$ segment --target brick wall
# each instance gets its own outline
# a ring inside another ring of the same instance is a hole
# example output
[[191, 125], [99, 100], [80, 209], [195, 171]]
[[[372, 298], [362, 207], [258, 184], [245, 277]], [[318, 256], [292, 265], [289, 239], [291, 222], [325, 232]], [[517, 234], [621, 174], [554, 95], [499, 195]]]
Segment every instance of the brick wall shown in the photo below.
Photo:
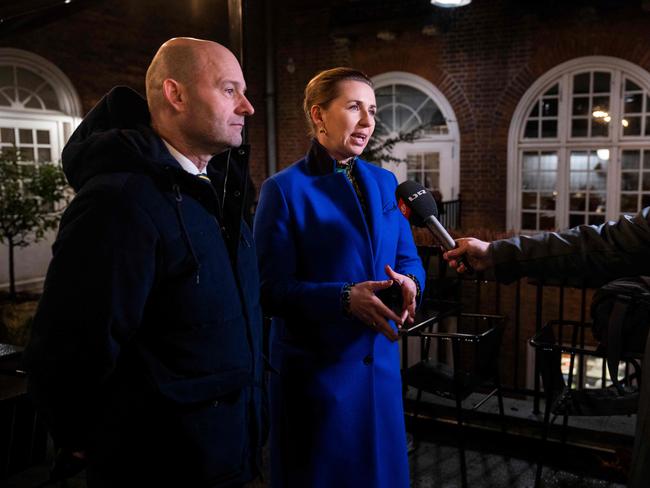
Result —
[[[22, 49], [42, 56], [62, 70], [72, 82], [81, 100], [83, 113], [89, 111], [106, 92], [116, 85], [128, 85], [145, 95], [144, 80], [147, 66], [159, 46], [170, 37], [185, 36], [209, 39], [225, 44], [229, 43], [227, 2], [223, 0], [194, 0], [187, 2], [172, 0], [113, 0], [90, 2], [88, 7], [76, 7], [68, 13], [60, 9], [54, 15], [35, 20], [30, 25], [0, 36], [0, 46]], [[258, 188], [266, 174], [264, 88], [264, 46], [257, 40], [264, 27], [263, 11], [259, 7], [263, 1], [251, 1], [246, 27], [245, 72], [249, 87], [248, 95], [256, 110], [256, 115], [250, 119], [247, 127], [249, 140], [254, 142], [251, 165], [251, 175]]]
[[[303, 155], [307, 144], [306, 127], [301, 114], [300, 103], [305, 84], [317, 70], [350, 63], [372, 76], [392, 70], [404, 71], [424, 77], [439, 89], [448, 100], [456, 114], [461, 134], [460, 173], [464, 226], [501, 229], [505, 228], [507, 179], [507, 138], [511, 118], [518, 102], [529, 87], [545, 72], [564, 61], [588, 55], [604, 55], [622, 58], [650, 70], [650, 52], [647, 47], [650, 36], [650, 13], [642, 8], [642, 2], [540, 2], [533, 4], [508, 0], [475, 0], [471, 5], [446, 15], [444, 23], [438, 23], [438, 33], [428, 36], [421, 33], [423, 18], [414, 18], [396, 25], [388, 20], [370, 26], [361, 24], [341, 28], [330, 25], [333, 10], [325, 6], [315, 7], [315, 2], [278, 1], [277, 21], [278, 138], [280, 162], [285, 165]], [[394, 41], [380, 41], [375, 33], [387, 27], [397, 35]], [[286, 68], [289, 57], [295, 62], [295, 73], [289, 73]], [[333, 37], [347, 37], [349, 43], [345, 45]]]

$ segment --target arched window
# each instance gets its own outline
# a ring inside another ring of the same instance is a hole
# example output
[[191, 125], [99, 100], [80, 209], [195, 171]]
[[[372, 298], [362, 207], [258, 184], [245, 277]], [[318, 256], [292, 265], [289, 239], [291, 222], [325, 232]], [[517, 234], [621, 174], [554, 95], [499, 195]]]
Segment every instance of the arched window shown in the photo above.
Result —
[[392, 150], [392, 156], [400, 160], [399, 162], [385, 162], [381, 165], [394, 173], [399, 182], [409, 179], [416, 180], [430, 190], [439, 190], [445, 200], [457, 199], [459, 184], [458, 157], [459, 132], [454, 113], [446, 98], [428, 81], [418, 76], [402, 72], [388, 72], [373, 78], [378, 108], [376, 119], [375, 137], [382, 139], [392, 138], [400, 134], [417, 133], [417, 137], [411, 142], [398, 142]]
[[22, 160], [36, 163], [57, 161], [64, 143], [80, 120], [81, 108], [78, 97], [68, 78], [50, 62], [29, 52], [8, 48], [0, 48], [0, 148], [15, 147], [19, 150]]
[[[72, 83], [58, 68], [48, 61], [32, 53], [12, 48], [0, 48], [0, 151], [14, 147], [18, 150], [22, 164], [40, 164], [59, 161], [62, 147], [81, 120], [81, 104]], [[17, 285], [22, 288], [39, 287], [51, 256], [50, 249], [52, 234], [47, 239], [25, 248], [16, 250], [16, 273]], [[7, 249], [5, 245], [0, 246], [0, 289], [8, 286]]]
[[509, 164], [508, 227], [517, 231], [540, 230], [571, 227], [582, 224], [598, 224], [622, 214], [631, 214], [650, 204], [650, 74], [630, 62], [610, 57], [586, 57], [564, 63], [542, 76], [526, 93], [517, 107], [510, 127], [508, 160]]

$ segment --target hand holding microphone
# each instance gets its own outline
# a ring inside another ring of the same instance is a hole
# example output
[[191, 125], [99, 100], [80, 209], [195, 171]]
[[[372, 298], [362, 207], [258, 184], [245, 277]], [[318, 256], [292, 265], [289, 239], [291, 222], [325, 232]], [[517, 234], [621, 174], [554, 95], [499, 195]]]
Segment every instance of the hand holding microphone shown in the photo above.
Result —
[[[400, 210], [412, 225], [419, 227], [427, 227], [439, 244], [447, 251], [457, 248], [457, 244], [447, 231], [437, 219], [438, 211], [435, 201], [431, 193], [418, 183], [414, 181], [409, 180], [400, 184], [396, 190], [396, 196]], [[466, 254], [455, 258], [462, 267], [463, 265], [467, 273], [472, 274], [474, 270], [467, 260]]]

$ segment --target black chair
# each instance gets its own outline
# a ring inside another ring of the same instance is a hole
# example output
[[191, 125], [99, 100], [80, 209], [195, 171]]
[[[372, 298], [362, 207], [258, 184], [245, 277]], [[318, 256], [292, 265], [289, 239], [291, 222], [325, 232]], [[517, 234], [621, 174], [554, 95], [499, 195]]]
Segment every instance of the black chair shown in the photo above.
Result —
[[[460, 320], [456, 331], [441, 331], [440, 325], [450, 320], [437, 321], [438, 331], [419, 332], [418, 336], [422, 338], [428, 350], [433, 339], [441, 343], [451, 343], [451, 360], [446, 362], [444, 358], [425, 358], [405, 371], [404, 376], [405, 384], [414, 387], [420, 392], [424, 391], [456, 401], [458, 425], [462, 427], [462, 402], [472, 393], [476, 392], [483, 385], [491, 383], [493, 387], [489, 394], [472, 408], [477, 409], [496, 393], [499, 400], [500, 415], [503, 415], [503, 408], [498, 366], [499, 351], [502, 339], [504, 317], [500, 315], [461, 313], [457, 316]], [[447, 317], [454, 319], [453, 315]]]
[[[417, 363], [404, 371], [404, 384], [418, 389], [413, 416], [414, 424], [419, 412], [423, 391], [455, 401], [461, 464], [462, 484], [466, 486], [466, 468], [464, 448], [464, 420], [462, 404], [472, 393], [479, 392], [484, 385], [491, 385], [491, 389], [479, 402], [472, 406], [472, 410], [478, 409], [492, 396], [497, 395], [501, 428], [505, 431], [505, 420], [498, 364], [499, 354], [504, 328], [504, 317], [500, 315], [461, 313], [428, 323], [429, 332], [419, 330], [417, 334], [423, 342], [422, 359]], [[437, 358], [428, 357], [434, 339], [437, 343]], [[451, 356], [446, 355], [445, 344], [451, 344]], [[444, 330], [446, 326], [453, 326], [456, 330]]]
[[[596, 416], [629, 415], [636, 413], [638, 404], [638, 392], [633, 384], [640, 384], [641, 368], [639, 362], [640, 354], [623, 354], [622, 360], [625, 364], [625, 374], [622, 382], [625, 386], [626, 394], [622, 395], [612, 386], [606, 387], [605, 367], [606, 359], [605, 351], [595, 345], [586, 345], [586, 330], [592, 325], [589, 323], [565, 320], [554, 320], [547, 323], [530, 341], [531, 346], [535, 348], [537, 354], [538, 368], [544, 388], [545, 403], [543, 429], [535, 480], [535, 487], [540, 486], [543, 464], [544, 450], [549, 434], [551, 425], [559, 415], [563, 417], [561, 436], [561, 444], [566, 445], [569, 416]], [[603, 362], [602, 377], [603, 388], [580, 388], [580, 381], [574, 383], [576, 358], [580, 358], [584, 366], [584, 358], [589, 356], [601, 358]], [[568, 375], [562, 372], [562, 355], [569, 355]]]

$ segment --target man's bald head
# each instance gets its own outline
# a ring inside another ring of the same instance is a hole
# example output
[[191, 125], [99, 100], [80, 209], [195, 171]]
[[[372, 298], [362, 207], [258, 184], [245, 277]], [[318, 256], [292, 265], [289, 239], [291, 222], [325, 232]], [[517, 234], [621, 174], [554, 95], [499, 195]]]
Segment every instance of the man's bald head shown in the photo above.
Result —
[[158, 112], [164, 104], [163, 83], [165, 79], [172, 79], [186, 85], [195, 81], [196, 77], [200, 75], [209, 63], [214, 63], [223, 58], [230, 58], [236, 62], [236, 58], [227, 48], [213, 41], [184, 37], [169, 39], [161, 46], [155, 55], [146, 73], [146, 96], [150, 112], [153, 114]]
[[239, 61], [227, 48], [215, 42], [189, 38], [174, 38], [163, 44], [155, 55], [147, 72], [146, 81], [147, 99], [151, 116], [151, 128], [162, 138], [195, 163], [201, 170], [213, 155], [242, 144], [242, 134], [245, 118], [253, 114], [254, 109], [246, 97], [246, 84]]

